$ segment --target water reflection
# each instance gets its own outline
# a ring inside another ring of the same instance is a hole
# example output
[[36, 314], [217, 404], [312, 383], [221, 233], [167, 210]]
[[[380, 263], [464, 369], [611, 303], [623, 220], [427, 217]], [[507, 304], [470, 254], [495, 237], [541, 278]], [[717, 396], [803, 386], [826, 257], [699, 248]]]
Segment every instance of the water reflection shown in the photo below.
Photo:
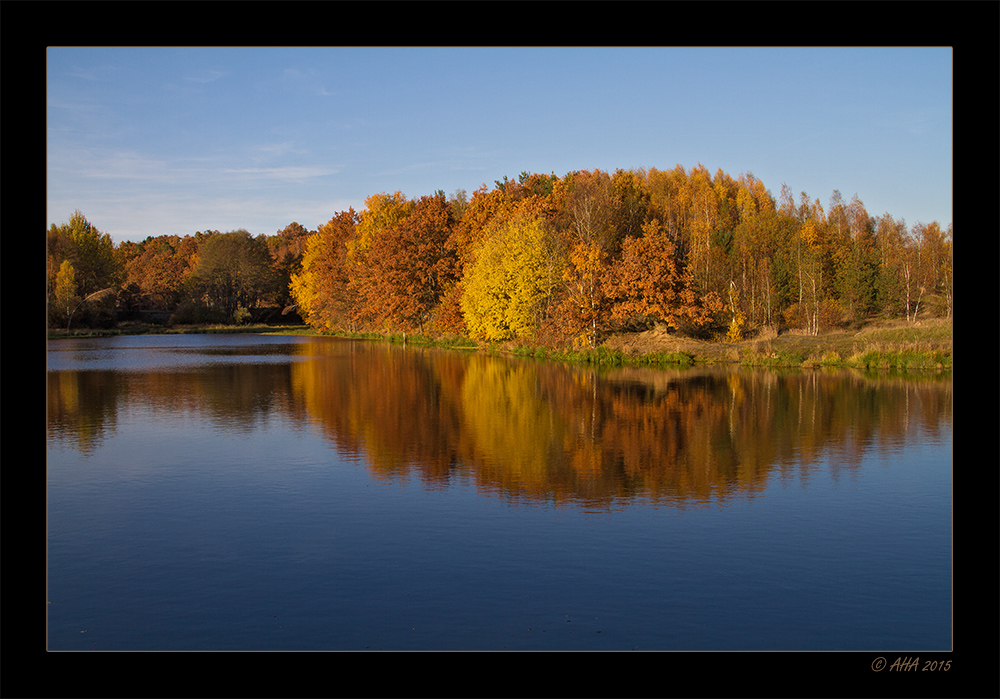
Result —
[[604, 507], [636, 497], [681, 506], [752, 497], [763, 490], [773, 476], [807, 482], [820, 464], [838, 478], [857, 468], [866, 452], [898, 450], [916, 430], [931, 438], [950, 428], [952, 404], [951, 376], [864, 375], [848, 371], [759, 371], [715, 369], [658, 370], [630, 368], [600, 373], [588, 368], [473, 354], [310, 337], [301, 341], [236, 351], [205, 348], [201, 353], [211, 361], [138, 370], [134, 354], [128, 356], [129, 370], [61, 368], [48, 373], [48, 435], [51, 443], [71, 444], [83, 454], [91, 453], [117, 429], [121, 413], [137, 408], [153, 410], [154, 419], [192, 418], [225, 430], [251, 431], [264, 419], [275, 416], [314, 428], [341, 452], [363, 458], [375, 477], [386, 480], [417, 478], [429, 487], [443, 487], [456, 478], [503, 497]]

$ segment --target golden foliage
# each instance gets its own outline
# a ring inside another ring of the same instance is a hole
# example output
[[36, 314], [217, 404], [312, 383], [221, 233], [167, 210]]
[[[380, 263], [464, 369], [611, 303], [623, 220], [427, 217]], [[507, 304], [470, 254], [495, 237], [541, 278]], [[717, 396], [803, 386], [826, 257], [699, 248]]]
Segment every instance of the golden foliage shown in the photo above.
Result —
[[473, 336], [490, 342], [533, 337], [539, 325], [541, 315], [560, 276], [562, 263], [555, 241], [539, 218], [520, 217], [491, 227], [492, 234], [477, 246], [474, 259], [466, 269], [461, 305], [466, 325]]
[[[294, 223], [267, 241], [273, 270], [286, 288], [270, 294], [287, 307], [289, 293], [307, 322], [321, 329], [364, 326], [392, 332], [426, 326], [437, 332], [467, 332], [488, 341], [546, 337], [545, 342], [578, 341], [594, 346], [607, 331], [657, 322], [724, 332], [735, 315], [722, 312], [724, 304], [741, 311], [746, 330], [777, 324], [792, 305], [842, 303], [857, 322], [871, 316], [928, 313], [933, 298], [935, 313], [950, 314], [953, 285], [950, 226], [945, 230], [936, 222], [907, 229], [890, 218], [871, 219], [857, 195], [848, 202], [835, 190], [826, 213], [819, 201], [802, 192], [797, 207], [790, 187], [783, 185], [779, 207], [764, 183], [749, 172], [734, 177], [719, 169], [713, 176], [701, 162], [692, 169], [574, 170], [561, 177], [526, 172], [480, 188], [467, 200], [462, 189], [449, 201], [442, 194], [409, 200], [401, 192], [372, 194], [347, 229], [312, 233]], [[125, 280], [131, 299], [141, 299], [144, 307], [168, 309], [184, 302], [210, 232], [123, 244], [115, 254], [109, 240], [76, 211], [68, 224], [48, 230], [47, 295], [52, 300], [61, 262], [71, 261], [81, 297]]]

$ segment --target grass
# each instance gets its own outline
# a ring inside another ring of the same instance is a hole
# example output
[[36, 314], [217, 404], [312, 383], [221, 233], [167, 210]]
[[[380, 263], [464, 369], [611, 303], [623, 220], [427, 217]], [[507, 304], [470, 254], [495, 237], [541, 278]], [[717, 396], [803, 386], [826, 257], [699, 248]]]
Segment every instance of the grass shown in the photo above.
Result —
[[868, 344], [868, 346], [847, 359], [845, 363], [849, 366], [865, 369], [900, 369], [907, 370], [952, 369], [952, 356], [950, 352], [938, 349], [920, 349], [882, 343]]
[[875, 321], [857, 331], [837, 330], [817, 335], [794, 333], [774, 334], [741, 343], [724, 354], [717, 342], [704, 348], [706, 362], [731, 363], [754, 367], [835, 367], [871, 370], [946, 370], [952, 369], [952, 325], [950, 320], [930, 318], [915, 325], [902, 320]]
[[602, 345], [597, 347], [578, 350], [559, 350], [542, 347], [529, 346], [517, 347], [510, 351], [513, 355], [547, 360], [560, 361], [578, 364], [588, 364], [600, 367], [642, 366], [659, 367], [668, 367], [689, 366], [694, 364], [694, 356], [684, 352], [669, 352], [661, 351], [642, 354], [631, 354]]
[[802, 366], [805, 360], [800, 354], [786, 351], [778, 351], [762, 352], [754, 349], [750, 349], [743, 352], [740, 357], [739, 363], [744, 366], [777, 368]]
[[753, 338], [734, 343], [718, 338], [713, 340], [699, 339], [659, 328], [643, 332], [617, 335], [608, 339], [609, 346], [639, 356], [664, 350], [686, 353], [696, 364], [740, 365], [750, 367], [800, 368], [821, 367], [855, 367], [864, 369], [923, 370], [949, 370], [952, 366], [952, 325], [949, 318], [925, 318], [918, 325], [901, 320], [876, 319], [859, 328], [839, 328], [816, 335], [793, 331], [775, 332], [773, 328], [764, 328]]
[[840, 367], [845, 366], [845, 361], [841, 356], [839, 352], [832, 350], [827, 350], [820, 356], [811, 356], [803, 360], [802, 367]]
[[807, 355], [796, 352], [776, 350], [770, 347], [763, 350], [756, 347], [744, 348], [739, 357], [739, 365], [751, 367], [800, 367], [804, 368], [819, 367], [844, 367], [871, 370], [931, 370], [952, 368], [952, 357], [950, 349], [936, 348], [915, 342], [865, 342], [859, 349], [856, 343], [848, 354], [833, 349], [820, 347]]
[[741, 353], [739, 363], [744, 366], [761, 367], [841, 367], [871, 370], [935, 370], [952, 368], [952, 355], [950, 349], [930, 347], [911, 342], [896, 343], [878, 342], [867, 342], [859, 347], [856, 343], [850, 352], [843, 353], [837, 350], [819, 348], [805, 356], [798, 353], [783, 351], [762, 351], [752, 348], [746, 349]]
[[942, 319], [929, 319], [917, 325], [907, 324], [902, 321], [880, 326], [876, 325], [859, 331], [855, 337], [866, 342], [901, 343], [950, 344], [952, 340], [952, 324]]

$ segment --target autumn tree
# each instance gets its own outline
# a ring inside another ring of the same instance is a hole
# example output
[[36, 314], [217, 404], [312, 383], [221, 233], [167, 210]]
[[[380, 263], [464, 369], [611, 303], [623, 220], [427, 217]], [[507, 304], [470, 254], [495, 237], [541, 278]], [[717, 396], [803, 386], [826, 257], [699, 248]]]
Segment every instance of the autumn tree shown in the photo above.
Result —
[[355, 289], [351, 284], [348, 256], [348, 245], [355, 237], [358, 218], [352, 207], [337, 214], [315, 232], [307, 237], [299, 269], [290, 273], [290, 294], [299, 314], [307, 323], [320, 330], [354, 330], [353, 319], [354, 309], [357, 304]]
[[73, 244], [72, 260], [75, 268], [77, 281], [81, 295], [86, 296], [107, 287], [114, 286], [121, 282], [121, 272], [114, 254], [114, 245], [109, 235], [101, 232], [88, 221], [78, 210], [71, 216], [68, 224], [69, 234]]
[[270, 262], [270, 256], [264, 236], [255, 237], [243, 228], [234, 231], [208, 236], [202, 244], [197, 265], [188, 279], [188, 288], [193, 298], [204, 302], [211, 308], [217, 310], [225, 322], [248, 320], [251, 311], [275, 293], [275, 283]]
[[[461, 219], [456, 219], [450, 243], [454, 247], [458, 259], [459, 273], [456, 283], [446, 290], [435, 316], [435, 325], [438, 330], [463, 333], [469, 332], [463, 303], [468, 279], [484, 245], [511, 221], [518, 220], [524, 221], [535, 220], [551, 231], [550, 225], [557, 212], [557, 207], [553, 199], [553, 193], [558, 177], [522, 172], [516, 180], [506, 179], [491, 190], [484, 185], [474, 193], [472, 198], [462, 209]], [[484, 267], [480, 263], [478, 275]]]
[[676, 247], [666, 229], [659, 221], [654, 219], [643, 226], [643, 236], [625, 238], [621, 258], [613, 264], [609, 276], [608, 293], [615, 298], [610, 307], [611, 318], [621, 322], [638, 320], [642, 323], [660, 322], [676, 329], [683, 324], [704, 325], [712, 320], [712, 314], [723, 309], [716, 292], [711, 292], [700, 299], [696, 293], [693, 276], [684, 270], [683, 263], [676, 254]]
[[276, 301], [283, 309], [292, 305], [290, 287], [292, 276], [301, 270], [303, 256], [306, 249], [307, 242], [312, 232], [297, 222], [293, 222], [266, 239], [276, 278], [276, 287], [279, 291]]
[[942, 255], [939, 270], [940, 274], [939, 281], [939, 290], [943, 295], [946, 306], [946, 314], [949, 319], [952, 314], [954, 286], [953, 269], [953, 256], [952, 241], [953, 233], [952, 226], [950, 223], [944, 233]]
[[[88, 221], [80, 211], [75, 211], [67, 223], [57, 226], [53, 223], [48, 230], [47, 239], [48, 274], [47, 291], [50, 302], [55, 289], [56, 278], [62, 268], [62, 263], [68, 260], [72, 265], [79, 298], [92, 300], [77, 319], [77, 323], [89, 323], [109, 324], [113, 318], [115, 295], [123, 280], [122, 270], [115, 252], [114, 244], [109, 235], [100, 231]], [[99, 300], [93, 295], [103, 291]]]
[[55, 288], [57, 277], [62, 267], [62, 263], [68, 261], [72, 266], [73, 245], [65, 226], [58, 227], [53, 224], [46, 232], [46, 293], [47, 301], [51, 304]]
[[54, 326], [66, 323], [70, 315], [81, 299], [78, 294], [78, 288], [75, 277], [75, 270], [72, 264], [68, 259], [64, 259], [61, 263], [53, 284], [53, 291], [50, 296], [48, 312], [50, 324]]
[[356, 301], [351, 308], [351, 322], [354, 327], [369, 327], [381, 322], [383, 298], [379, 280], [374, 276], [372, 261], [382, 253], [372, 246], [374, 242], [386, 238], [388, 233], [395, 225], [409, 216], [413, 209], [413, 202], [407, 199], [400, 190], [392, 194], [380, 193], [366, 197], [366, 208], [359, 213], [354, 235], [346, 241], [348, 282], [351, 295]]
[[939, 315], [950, 315], [950, 310], [952, 291], [952, 272], [951, 233], [950, 228], [945, 232], [936, 220], [928, 224], [919, 223], [914, 226], [913, 235], [919, 251], [918, 260], [918, 275], [920, 286], [927, 290], [928, 301], [934, 304], [934, 314]]
[[724, 277], [720, 274], [725, 264], [725, 259], [718, 247], [713, 245], [713, 235], [719, 224], [719, 202], [717, 193], [713, 187], [711, 175], [705, 167], [699, 163], [689, 174], [690, 200], [691, 212], [688, 235], [690, 242], [688, 258], [689, 268], [696, 282], [698, 290], [702, 295], [717, 290]]
[[464, 291], [461, 304], [467, 326], [473, 336], [489, 341], [534, 337], [561, 276], [563, 266], [557, 239], [541, 218], [523, 216], [494, 226], [491, 235], [479, 244], [474, 261], [466, 270]]
[[462, 188], [458, 188], [447, 198], [452, 211], [453, 218], [456, 222], [461, 220], [465, 211], [469, 204], [469, 199], [467, 191]]
[[[819, 329], [821, 305], [825, 297], [824, 289], [828, 276], [825, 272], [825, 261], [827, 257], [826, 233], [827, 227], [825, 211], [817, 198], [805, 210], [805, 206], [800, 206], [800, 215], [804, 220], [798, 230], [794, 242], [798, 283], [798, 302], [783, 310], [784, 321], [792, 328], [806, 329], [810, 334], [818, 334]], [[803, 202], [807, 198], [803, 192]]]
[[349, 258], [357, 265], [363, 265], [372, 245], [372, 241], [386, 230], [391, 228], [409, 215], [413, 208], [413, 203], [399, 190], [390, 195], [385, 193], [371, 195], [365, 199], [366, 208], [360, 213], [355, 236], [348, 243]]
[[359, 270], [358, 282], [365, 316], [377, 325], [390, 329], [417, 330], [423, 334], [425, 324], [447, 290], [458, 277], [458, 261], [455, 249], [449, 243], [454, 222], [449, 204], [443, 195], [423, 196], [413, 204], [411, 212], [392, 225], [375, 229], [367, 245], [367, 258], [363, 270]]
[[610, 264], [609, 255], [597, 241], [575, 243], [568, 253], [568, 262], [563, 273], [564, 289], [556, 311], [556, 325], [562, 334], [572, 339], [574, 345], [596, 347], [610, 325], [610, 308], [613, 301], [608, 289]]
[[642, 174], [636, 171], [618, 169], [611, 176], [610, 208], [611, 226], [615, 233], [615, 237], [619, 240], [642, 235], [642, 226], [650, 219], [651, 197]]
[[119, 251], [125, 271], [125, 286], [136, 296], [139, 307], [146, 310], [173, 310], [182, 299], [184, 282], [196, 265], [198, 240], [190, 236], [160, 236], [155, 238], [150, 237], [140, 243], [129, 246], [121, 245]]
[[463, 207], [461, 219], [456, 218], [452, 242], [463, 266], [472, 259], [478, 246], [497, 223], [516, 216], [536, 216], [551, 220], [557, 213], [558, 208], [553, 197], [553, 191], [558, 178], [542, 175], [522, 173], [517, 180], [506, 179], [490, 191], [485, 184], [473, 193], [472, 199]]
[[838, 261], [838, 286], [840, 299], [849, 317], [857, 323], [875, 312], [877, 297], [878, 252], [873, 229], [870, 219], [860, 199], [854, 194], [847, 208], [848, 234]]
[[605, 254], [613, 254], [619, 239], [619, 232], [614, 226], [613, 192], [611, 178], [607, 173], [599, 170], [589, 171], [584, 170], [571, 173], [564, 179], [559, 181], [555, 194], [557, 203], [563, 215], [569, 239], [573, 244], [594, 245]]
[[887, 211], [875, 221], [875, 244], [877, 255], [876, 305], [878, 312], [888, 317], [898, 316], [904, 313], [904, 279], [903, 267], [905, 263], [904, 253], [907, 236], [905, 221], [895, 219]]
[[730, 288], [735, 289], [743, 311], [748, 319], [757, 324], [772, 324], [775, 310], [771, 256], [776, 249], [775, 240], [777, 228], [777, 219], [773, 199], [762, 182], [750, 173], [741, 176], [736, 194], [736, 204], [738, 212], [738, 222], [733, 232], [730, 272]]
[[562, 233], [563, 246], [567, 251], [567, 264], [563, 273], [564, 289], [556, 309], [555, 326], [576, 343], [596, 347], [600, 337], [608, 328], [610, 320], [608, 313], [611, 301], [607, 294], [609, 264], [620, 249], [620, 235], [614, 224], [613, 190], [611, 177], [605, 171], [573, 171], [555, 185], [553, 197], [560, 214], [558, 220]]
[[927, 288], [921, 273], [921, 253], [919, 244], [913, 237], [908, 237], [903, 249], [901, 266], [905, 304], [905, 314], [908, 322], [915, 322], [923, 301]]
[[475, 251], [485, 237], [487, 228], [496, 216], [509, 215], [512, 207], [503, 189], [497, 188], [491, 190], [484, 184], [472, 194], [472, 198], [463, 208], [462, 217], [457, 220], [453, 229], [451, 243], [455, 248], [461, 265], [471, 264], [475, 256]]
[[647, 173], [647, 184], [653, 209], [652, 215], [660, 221], [679, 254], [686, 257], [690, 243], [688, 235], [687, 221], [690, 214], [692, 194], [687, 171], [678, 163], [672, 170], [650, 169]]

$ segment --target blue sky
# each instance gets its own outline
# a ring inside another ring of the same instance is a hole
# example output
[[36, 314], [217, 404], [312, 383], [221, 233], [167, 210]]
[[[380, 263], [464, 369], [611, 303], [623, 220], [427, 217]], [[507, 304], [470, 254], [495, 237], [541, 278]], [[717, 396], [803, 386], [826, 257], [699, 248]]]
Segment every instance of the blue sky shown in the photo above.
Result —
[[255, 234], [273, 234], [294, 220], [313, 230], [350, 205], [360, 212], [368, 195], [399, 190], [409, 197], [464, 189], [467, 193], [523, 171], [562, 174], [579, 169], [705, 167], [735, 176], [752, 171], [777, 198], [784, 183], [827, 206], [834, 189], [847, 200], [856, 193], [872, 216], [887, 212], [908, 222], [952, 222], [952, 50], [941, 48], [49, 48], [47, 52], [48, 223], [64, 223], [77, 208], [117, 242], [161, 235], [244, 228]]

